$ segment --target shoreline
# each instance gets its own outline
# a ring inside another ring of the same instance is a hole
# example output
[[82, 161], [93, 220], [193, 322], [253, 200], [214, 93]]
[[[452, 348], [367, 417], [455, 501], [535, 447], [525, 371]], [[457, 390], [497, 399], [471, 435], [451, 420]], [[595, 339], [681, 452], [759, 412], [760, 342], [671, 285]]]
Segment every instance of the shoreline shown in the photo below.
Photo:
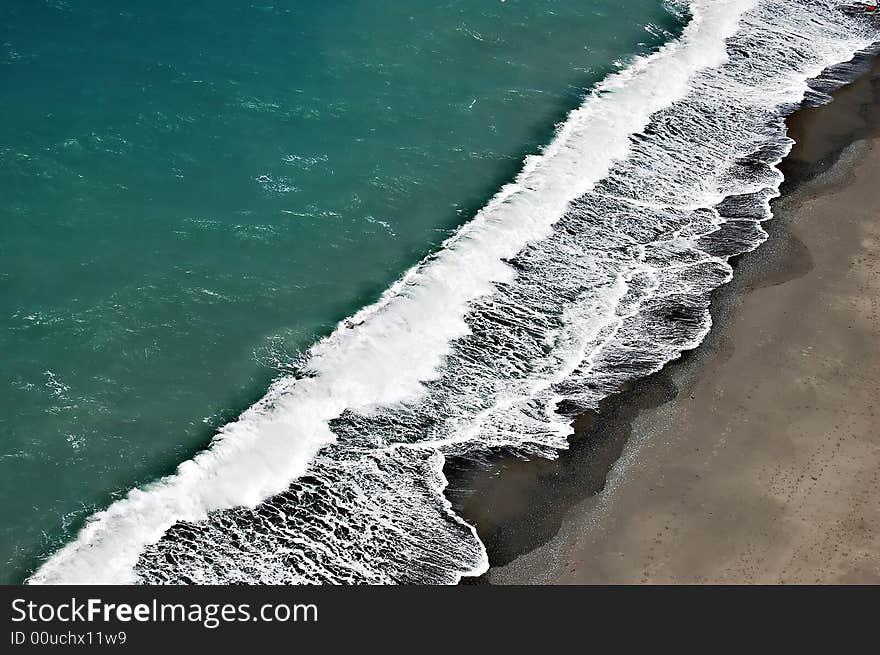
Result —
[[[880, 439], [870, 440], [877, 390], [869, 385], [880, 373], [880, 359], [871, 347], [880, 335], [870, 279], [857, 283], [839, 262], [859, 261], [862, 267], [876, 266], [877, 242], [870, 233], [880, 204], [863, 192], [880, 163], [880, 60], [874, 60], [869, 70], [834, 92], [832, 104], [799, 109], [785, 121], [796, 144], [781, 166], [786, 179], [773, 206], [774, 218], [763, 225], [770, 237], [758, 250], [734, 258], [735, 279], [712, 294], [713, 327], [702, 344], [654, 375], [632, 383], [603, 402], [598, 413], [577, 417], [570, 448], [554, 460], [528, 461], [500, 454], [476, 472], [453, 462], [447, 466], [451, 485], [447, 493], [460, 515], [475, 526], [489, 553], [490, 571], [463, 583], [629, 582], [880, 581], [879, 515], [857, 517], [847, 535], [812, 548], [803, 540], [829, 523], [844, 521], [845, 503], [822, 502], [826, 497], [880, 498], [880, 483], [866, 462], [880, 463]], [[836, 547], [860, 548], [870, 565], [858, 575], [834, 575], [804, 554], [822, 552], [824, 562]], [[836, 210], [859, 202], [857, 220], [831, 225]], [[853, 388], [847, 373], [866, 368], [863, 395]], [[863, 419], [849, 428], [827, 422], [840, 414]], [[817, 390], [844, 396], [831, 406], [816, 399]], [[785, 569], [769, 566], [797, 553], [804, 560]], [[866, 476], [859, 490], [843, 487], [859, 470]], [[795, 356], [798, 337], [812, 356]], [[856, 470], [844, 464], [858, 460], [869, 468]]]

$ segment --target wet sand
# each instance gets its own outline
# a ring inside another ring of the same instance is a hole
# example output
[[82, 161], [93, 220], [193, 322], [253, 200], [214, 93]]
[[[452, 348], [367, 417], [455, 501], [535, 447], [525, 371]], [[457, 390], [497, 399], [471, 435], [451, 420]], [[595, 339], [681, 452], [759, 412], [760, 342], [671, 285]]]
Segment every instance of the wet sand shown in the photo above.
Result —
[[872, 72], [837, 92], [832, 105], [800, 111], [789, 120], [789, 132], [798, 143], [783, 167], [787, 181], [767, 228], [771, 238], [759, 250], [739, 258], [734, 281], [715, 294], [712, 311], [715, 327], [700, 347], [657, 374], [608, 399], [598, 413], [577, 419], [571, 450], [552, 462], [531, 462], [503, 456], [489, 462], [486, 472], [451, 486], [450, 495], [463, 515], [475, 524], [488, 549], [492, 566], [481, 582], [502, 583], [880, 583], [880, 101], [880, 64]]

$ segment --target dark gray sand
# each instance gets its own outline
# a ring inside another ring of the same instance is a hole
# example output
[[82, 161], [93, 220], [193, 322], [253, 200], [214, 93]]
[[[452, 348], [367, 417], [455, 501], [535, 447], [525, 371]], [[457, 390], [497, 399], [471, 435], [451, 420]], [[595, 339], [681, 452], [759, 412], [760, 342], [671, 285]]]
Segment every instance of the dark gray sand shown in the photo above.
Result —
[[767, 228], [771, 238], [762, 248], [739, 259], [734, 281], [716, 294], [713, 304], [714, 329], [699, 348], [657, 374], [608, 399], [598, 414], [578, 418], [571, 449], [555, 461], [528, 461], [498, 456], [483, 473], [452, 475], [449, 495], [465, 518], [475, 524], [488, 549], [492, 568], [480, 581], [495, 583], [816, 583], [880, 583], [880, 101], [880, 64], [872, 72], [836, 93], [832, 105], [800, 111], [789, 120], [790, 133], [798, 143], [784, 164], [787, 181]]

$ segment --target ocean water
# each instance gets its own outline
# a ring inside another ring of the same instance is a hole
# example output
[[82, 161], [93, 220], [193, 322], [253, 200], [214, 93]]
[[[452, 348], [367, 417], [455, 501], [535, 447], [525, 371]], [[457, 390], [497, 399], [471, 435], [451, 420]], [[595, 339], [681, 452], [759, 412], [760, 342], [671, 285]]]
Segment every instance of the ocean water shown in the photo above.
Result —
[[216, 431], [264, 394], [273, 380], [300, 370], [304, 351], [345, 317], [377, 299], [384, 289], [471, 218], [521, 167], [523, 157], [551, 141], [555, 123], [580, 104], [587, 89], [640, 53], [650, 52], [679, 31], [682, 20], [656, 0], [638, 0], [623, 14], [614, 1], [272, 1], [120, 2], [116, 0], [2, 0], [0, 15], [0, 296], [0, 582], [19, 582], [45, 556], [74, 537], [86, 518], [130, 490], [166, 474], [206, 446]]
[[138, 7], [112, 3], [6, 3], [1, 91], [13, 117], [1, 127], [3, 370], [2, 545], [9, 580], [30, 575], [31, 582], [451, 582], [486, 569], [486, 555], [473, 530], [452, 512], [442, 493], [444, 456], [481, 454], [496, 445], [549, 458], [565, 446], [570, 415], [592, 407], [624, 381], [647, 374], [699, 343], [709, 327], [708, 293], [731, 277], [728, 257], [758, 246], [781, 178], [775, 166], [790, 148], [782, 118], [804, 101], [825, 98], [808, 80], [877, 40], [876, 29], [824, 1], [696, 0], [690, 2], [508, 2], [199, 4]]

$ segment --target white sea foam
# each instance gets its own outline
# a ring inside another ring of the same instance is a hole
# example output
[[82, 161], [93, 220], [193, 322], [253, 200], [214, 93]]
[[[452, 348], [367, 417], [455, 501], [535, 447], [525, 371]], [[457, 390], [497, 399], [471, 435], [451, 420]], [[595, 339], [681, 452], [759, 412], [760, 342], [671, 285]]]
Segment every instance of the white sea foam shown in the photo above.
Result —
[[[443, 495], [443, 455], [494, 445], [510, 445], [547, 454], [564, 447], [569, 425], [554, 409], [562, 399], [591, 407], [625, 378], [646, 374], [700, 341], [708, 328], [707, 294], [731, 275], [725, 257], [761, 243], [760, 221], [769, 216], [768, 202], [780, 182], [773, 165], [788, 149], [780, 134], [779, 108], [803, 98], [807, 79], [870, 43], [871, 36], [848, 25], [848, 32], [827, 24], [831, 3], [817, 3], [820, 19], [798, 43], [795, 63], [775, 60], [788, 46], [774, 42], [765, 53], [752, 52], [754, 64], [727, 65], [730, 49], [791, 32], [783, 2], [752, 0], [693, 0], [691, 20], [681, 37], [602, 82], [565, 122], [542, 155], [526, 158], [522, 172], [433, 256], [412, 269], [374, 304], [356, 314], [310, 350], [304, 376], [277, 381], [265, 398], [222, 429], [207, 450], [179, 466], [174, 474], [130, 494], [90, 520], [75, 540], [56, 553], [28, 580], [33, 583], [415, 581], [452, 582], [487, 568], [486, 555], [472, 529], [453, 514]], [[728, 252], [714, 252], [710, 243], [722, 223], [745, 230]], [[727, 217], [713, 207], [730, 194], [753, 194], [757, 209], [742, 206]], [[750, 169], [742, 158], [769, 141], [777, 148]]]

